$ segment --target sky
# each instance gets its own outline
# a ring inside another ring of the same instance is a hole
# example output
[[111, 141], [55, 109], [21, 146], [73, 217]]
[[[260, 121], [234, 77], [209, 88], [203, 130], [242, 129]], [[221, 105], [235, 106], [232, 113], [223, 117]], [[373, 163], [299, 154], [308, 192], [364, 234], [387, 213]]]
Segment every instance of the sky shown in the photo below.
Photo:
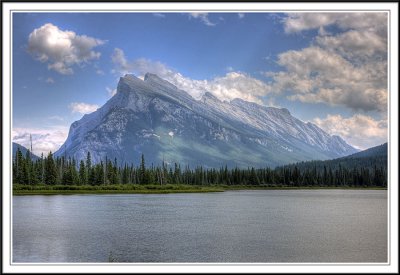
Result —
[[387, 142], [388, 115], [387, 110], [388, 97], [387, 82], [387, 13], [381, 13], [146, 13], [13, 13], [12, 24], [12, 97], [13, 141], [30, 148], [29, 135], [33, 140], [33, 153], [38, 155], [56, 151], [66, 139], [71, 123], [101, 106], [115, 94], [119, 78], [129, 72], [141, 77], [148, 72], [154, 73], [186, 91], [195, 98], [200, 98], [205, 91], [209, 91], [220, 99], [229, 101], [237, 97], [264, 105], [289, 109], [292, 115], [306, 122], [314, 123], [330, 134], [340, 135], [346, 142], [359, 149], [365, 149]]

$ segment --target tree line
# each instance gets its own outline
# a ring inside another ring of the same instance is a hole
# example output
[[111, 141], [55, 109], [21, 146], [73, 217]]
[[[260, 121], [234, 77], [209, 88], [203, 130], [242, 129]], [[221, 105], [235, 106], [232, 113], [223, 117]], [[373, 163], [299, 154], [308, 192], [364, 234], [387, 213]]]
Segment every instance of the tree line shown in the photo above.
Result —
[[229, 169], [225, 166], [218, 169], [199, 166], [193, 169], [188, 166], [182, 167], [178, 164], [170, 165], [164, 163], [160, 166], [146, 166], [144, 154], [142, 155], [138, 167], [131, 164], [120, 165], [116, 160], [107, 159], [93, 165], [89, 151], [85, 160], [80, 160], [78, 164], [74, 158], [59, 157], [55, 158], [51, 152], [47, 156], [32, 160], [29, 149], [24, 156], [18, 148], [14, 158], [12, 167], [13, 173], [13, 180], [14, 184], [35, 185], [39, 184], [52, 185], [105, 185], [128, 184], [178, 184], [201, 185], [255, 185], [277, 187], [283, 186], [294, 187], [308, 186], [325, 187], [338, 187], [342, 186], [359, 187], [387, 187], [387, 173], [386, 162], [376, 162], [373, 166], [363, 167], [363, 162], [370, 162], [369, 158], [362, 160], [358, 159], [359, 166], [347, 167], [340, 163], [333, 165], [329, 162], [309, 162], [287, 165], [275, 168], [237, 168]]

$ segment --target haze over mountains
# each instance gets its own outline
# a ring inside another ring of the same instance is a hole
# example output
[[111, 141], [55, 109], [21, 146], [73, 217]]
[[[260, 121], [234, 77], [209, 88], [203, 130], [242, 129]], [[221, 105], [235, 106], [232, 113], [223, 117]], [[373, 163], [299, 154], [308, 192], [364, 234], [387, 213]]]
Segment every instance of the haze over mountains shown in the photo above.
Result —
[[67, 140], [55, 154], [57, 156], [69, 156], [79, 160], [85, 158], [89, 151], [94, 162], [98, 162], [106, 158], [117, 159], [118, 163], [138, 163], [143, 152], [147, 164], [159, 165], [164, 161], [171, 164], [175, 162], [192, 167], [199, 165], [206, 167], [220, 167], [226, 165], [230, 167], [271, 167], [301, 161], [317, 159], [321, 160], [336, 158], [352, 154], [358, 151], [338, 136], [331, 136], [312, 123], [305, 123], [291, 115], [288, 109], [268, 107], [238, 99], [230, 101], [221, 101], [207, 91], [200, 100], [196, 100], [184, 91], [178, 89], [173, 85], [153, 74], [146, 74], [144, 81], [131, 74], [120, 78], [116, 94], [104, 105], [93, 113], [85, 115], [71, 125]]

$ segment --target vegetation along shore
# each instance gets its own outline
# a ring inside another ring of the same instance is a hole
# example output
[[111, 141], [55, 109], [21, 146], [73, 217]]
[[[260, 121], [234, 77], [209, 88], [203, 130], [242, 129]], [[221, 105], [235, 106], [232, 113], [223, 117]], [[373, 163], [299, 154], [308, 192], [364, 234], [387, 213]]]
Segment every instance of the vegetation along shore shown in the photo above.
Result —
[[308, 189], [331, 188], [352, 188], [387, 189], [387, 168], [384, 161], [387, 156], [349, 157], [325, 161], [309, 161], [272, 168], [268, 167], [264, 168], [234, 168], [222, 167], [218, 169], [199, 166], [193, 169], [187, 166], [183, 168], [178, 164], [168, 165], [164, 163], [160, 166], [145, 166], [145, 156], [142, 155], [138, 166], [125, 164], [119, 165], [116, 159], [112, 161], [108, 159], [92, 165], [90, 153], [88, 153], [85, 161], [81, 160], [78, 165], [74, 159], [62, 157], [54, 158], [51, 152], [45, 157], [33, 159], [28, 150], [24, 156], [18, 149], [13, 162], [13, 195], [38, 194], [99, 194], [122, 193], [180, 193], [203, 192], [220, 192], [228, 190], [259, 189]]
[[276, 186], [234, 185], [230, 186], [224, 185], [216, 185], [200, 186], [177, 184], [155, 185], [126, 184], [112, 185], [99, 185], [101, 186], [85, 185], [81, 186], [75, 185], [56, 185], [52, 186], [46, 185], [25, 185], [15, 184], [13, 190], [13, 195], [44, 195], [77, 194], [157, 194], [180, 193], [193, 193], [214, 192], [218, 192], [238, 190], [305, 190], [328, 189], [355, 189], [378, 190], [386, 190], [386, 187], [322, 187], [304, 186], [300, 187], [286, 186]]

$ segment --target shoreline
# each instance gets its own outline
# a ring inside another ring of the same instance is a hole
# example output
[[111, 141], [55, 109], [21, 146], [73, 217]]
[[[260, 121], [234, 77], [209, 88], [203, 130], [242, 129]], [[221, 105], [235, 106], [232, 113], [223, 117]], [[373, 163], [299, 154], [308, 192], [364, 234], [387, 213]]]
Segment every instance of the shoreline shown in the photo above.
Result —
[[229, 191], [252, 190], [306, 190], [331, 189], [354, 190], [387, 190], [387, 187], [355, 187], [345, 186], [335, 187], [331, 186], [327, 187], [321, 186], [301, 186], [297, 187], [289, 186], [261, 186], [239, 185], [234, 186], [220, 185], [206, 185], [202, 186], [190, 185], [168, 185], [138, 185], [96, 186], [67, 186], [63, 185], [49, 186], [38, 185], [36, 186], [18, 185], [13, 188], [13, 196], [34, 195], [63, 195], [86, 194], [96, 194], [100, 195], [115, 194], [159, 194], [182, 193], [199, 193], [220, 192]]

